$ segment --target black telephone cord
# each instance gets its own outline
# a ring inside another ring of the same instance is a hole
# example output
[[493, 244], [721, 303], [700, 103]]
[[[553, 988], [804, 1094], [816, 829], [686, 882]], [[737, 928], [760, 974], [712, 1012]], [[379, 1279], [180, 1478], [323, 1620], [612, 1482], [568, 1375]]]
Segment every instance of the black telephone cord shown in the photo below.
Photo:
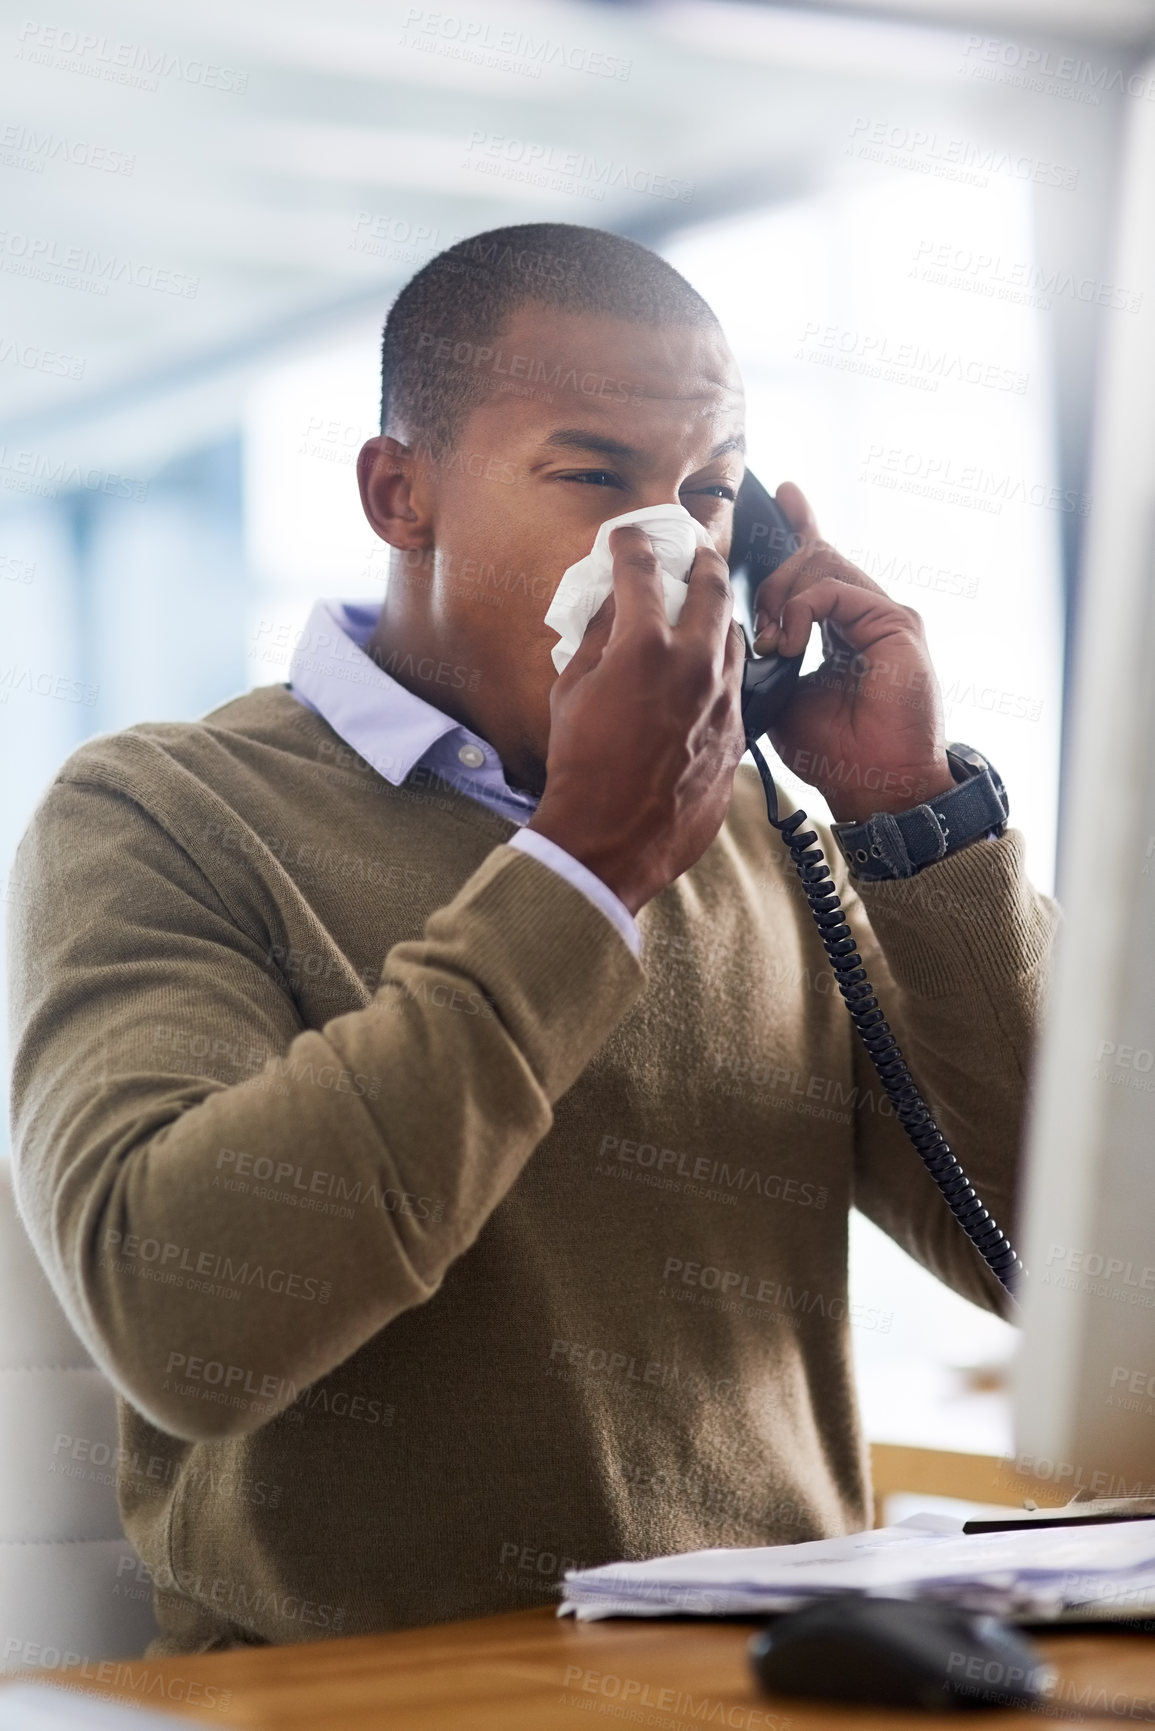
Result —
[[813, 830], [798, 833], [809, 820], [801, 808], [785, 819], [779, 819], [777, 793], [768, 767], [754, 740], [746, 739], [764, 788], [770, 824], [781, 833], [800, 879], [844, 1001], [899, 1120], [961, 1227], [997, 1278], [1012, 1295], [1025, 1270], [1011, 1244], [981, 1201], [918, 1091], [902, 1053], [871, 988], [828, 867]]

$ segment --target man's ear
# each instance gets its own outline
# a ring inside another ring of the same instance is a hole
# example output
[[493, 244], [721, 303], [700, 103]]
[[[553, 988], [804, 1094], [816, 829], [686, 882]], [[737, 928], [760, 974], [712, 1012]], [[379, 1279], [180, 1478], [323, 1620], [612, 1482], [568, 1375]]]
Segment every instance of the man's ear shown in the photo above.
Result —
[[357, 463], [358, 485], [365, 515], [376, 533], [391, 546], [403, 550], [427, 549], [433, 546], [433, 494], [429, 483], [420, 470], [410, 449], [391, 436], [379, 435], [369, 439], [360, 450]]

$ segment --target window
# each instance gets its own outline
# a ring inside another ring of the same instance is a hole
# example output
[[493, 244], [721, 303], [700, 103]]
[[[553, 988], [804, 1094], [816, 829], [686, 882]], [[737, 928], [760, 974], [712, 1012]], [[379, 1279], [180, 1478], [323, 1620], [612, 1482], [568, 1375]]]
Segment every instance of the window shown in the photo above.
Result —
[[[922, 613], [944, 700], [947, 734], [984, 750], [1005, 777], [1015, 826], [1025, 832], [1031, 877], [1044, 890], [1053, 884], [1062, 669], [1061, 512], [1084, 502], [1061, 497], [1055, 478], [1045, 296], [1031, 292], [1032, 214], [1029, 189], [1011, 181], [976, 191], [895, 171], [877, 183], [684, 231], [662, 250], [716, 309], [746, 380], [750, 468], [771, 488], [794, 479], [810, 497], [823, 534], [891, 594]], [[945, 1289], [860, 1215], [852, 1219], [853, 1330], [864, 1421], [870, 1438], [994, 1454], [1011, 1450], [1010, 1419], [999, 1372], [1011, 1355], [1014, 1330]], [[809, 813], [829, 815], [815, 789], [786, 776], [791, 791]]]

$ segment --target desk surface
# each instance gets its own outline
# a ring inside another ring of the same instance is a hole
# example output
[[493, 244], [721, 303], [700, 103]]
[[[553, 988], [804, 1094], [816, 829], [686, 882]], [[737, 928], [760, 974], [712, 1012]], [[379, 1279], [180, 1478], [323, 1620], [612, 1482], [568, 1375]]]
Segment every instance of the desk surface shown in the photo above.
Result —
[[[505, 1731], [582, 1731], [602, 1720], [679, 1731], [714, 1725], [752, 1731], [815, 1731], [852, 1726], [858, 1731], [895, 1731], [894, 1712], [846, 1709], [760, 1695], [747, 1666], [746, 1646], [754, 1625], [749, 1622], [613, 1620], [581, 1625], [539, 1609], [409, 1631], [134, 1664], [117, 1687], [74, 1672], [56, 1672], [52, 1680], [162, 1708], [196, 1714], [200, 1722], [265, 1731]], [[1023, 1717], [1010, 1712], [951, 1715], [901, 1714], [904, 1731], [973, 1723], [992, 1731], [1065, 1725], [1108, 1700], [1135, 1720], [1155, 1715], [1155, 1637], [1137, 1634], [1069, 1632], [1042, 1637], [1038, 1645], [1060, 1672], [1059, 1711]], [[191, 1705], [209, 1685], [221, 1692], [210, 1712]]]

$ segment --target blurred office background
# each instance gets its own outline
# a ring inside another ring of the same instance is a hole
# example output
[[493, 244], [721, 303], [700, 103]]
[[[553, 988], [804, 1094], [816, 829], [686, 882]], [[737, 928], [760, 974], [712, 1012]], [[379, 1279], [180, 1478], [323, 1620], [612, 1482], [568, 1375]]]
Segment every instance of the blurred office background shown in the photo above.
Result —
[[[1132, 104], [1155, 99], [1136, 71], [1155, 24], [1152, 0], [1039, 1], [778, 6], [711, 0], [616, 4], [453, 0], [453, 11], [364, 0], [203, 0], [195, 9], [149, 0], [59, 0], [50, 15], [11, 11], [0, 32], [5, 125], [0, 138], [0, 382], [0, 867], [4, 871], [39, 794], [68, 753], [94, 732], [199, 715], [248, 686], [286, 679], [292, 638], [316, 595], [381, 597], [387, 564], [360, 511], [352, 468], [360, 443], [377, 428], [379, 329], [391, 298], [416, 267], [458, 237], [501, 224], [551, 219], [615, 228], [662, 251], [705, 293], [721, 316], [748, 382], [752, 467], [768, 485], [798, 480], [828, 537], [926, 620], [952, 735], [981, 747], [1003, 771], [1037, 884], [1053, 887], [1067, 625], [1076, 600], [1095, 356], [1106, 322], [1134, 315], [1134, 291], [1112, 280], [1109, 244], [1119, 138]], [[855, 1294], [875, 1326], [856, 1328], [867, 1427], [872, 1438], [997, 1453], [1012, 1446], [1000, 1375], [1013, 1332], [942, 1289], [864, 1222], [855, 1223]]]

